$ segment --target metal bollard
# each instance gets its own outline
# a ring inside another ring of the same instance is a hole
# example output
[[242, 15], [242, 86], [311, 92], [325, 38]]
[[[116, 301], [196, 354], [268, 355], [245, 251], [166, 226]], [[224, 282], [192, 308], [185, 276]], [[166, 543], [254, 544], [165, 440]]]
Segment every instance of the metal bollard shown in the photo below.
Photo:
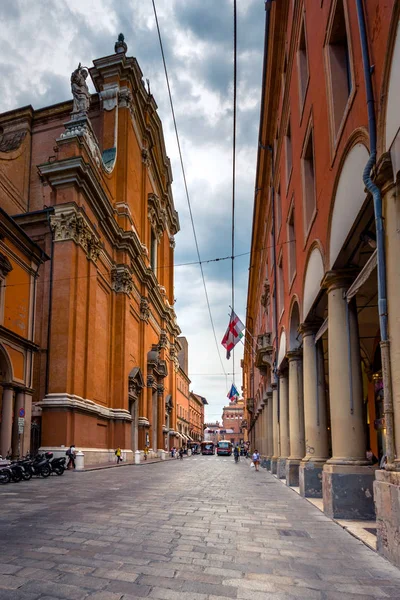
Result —
[[78, 451], [76, 452], [75, 465], [75, 470], [79, 471], [84, 470], [84, 454], [82, 451]]

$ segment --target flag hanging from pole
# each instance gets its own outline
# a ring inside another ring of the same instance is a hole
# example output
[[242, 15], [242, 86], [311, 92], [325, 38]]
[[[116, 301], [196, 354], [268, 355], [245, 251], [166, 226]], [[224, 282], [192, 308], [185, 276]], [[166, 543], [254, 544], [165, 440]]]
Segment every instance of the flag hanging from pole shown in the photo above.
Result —
[[232, 310], [228, 327], [226, 332], [222, 340], [221, 344], [225, 347], [227, 351], [226, 356], [228, 360], [230, 357], [230, 352], [243, 336], [243, 330], [245, 329], [245, 325], [241, 321], [234, 311]]
[[232, 384], [232, 385], [229, 392], [228, 392], [227, 396], [231, 402], [234, 401], [239, 397], [239, 393], [234, 384]]

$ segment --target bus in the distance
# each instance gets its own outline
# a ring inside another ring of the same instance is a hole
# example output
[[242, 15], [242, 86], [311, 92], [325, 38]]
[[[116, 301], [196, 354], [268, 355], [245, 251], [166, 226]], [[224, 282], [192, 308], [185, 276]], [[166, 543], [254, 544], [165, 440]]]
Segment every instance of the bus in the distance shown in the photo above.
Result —
[[201, 454], [204, 455], [214, 455], [215, 451], [215, 446], [213, 442], [211, 441], [202, 441], [201, 444]]
[[231, 456], [233, 450], [233, 446], [231, 442], [226, 440], [222, 440], [217, 443], [217, 455], [220, 455]]

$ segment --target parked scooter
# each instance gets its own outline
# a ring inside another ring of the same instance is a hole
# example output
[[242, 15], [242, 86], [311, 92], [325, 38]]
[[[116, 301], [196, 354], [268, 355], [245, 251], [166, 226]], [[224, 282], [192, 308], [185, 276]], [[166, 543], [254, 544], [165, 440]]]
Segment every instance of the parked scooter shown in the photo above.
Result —
[[[49, 477], [51, 473], [51, 468], [49, 459], [47, 458], [45, 454], [38, 454], [35, 458], [32, 463], [33, 470], [35, 475], [44, 477], [45, 478]], [[53, 453], [48, 453], [51, 454]]]
[[57, 473], [55, 474], [59, 476], [63, 475], [63, 474], [66, 469], [66, 459], [65, 457], [53, 458], [53, 453], [51, 452], [47, 452], [46, 451], [45, 456], [49, 461], [49, 462], [52, 472]]
[[10, 482], [11, 480], [11, 472], [8, 466], [4, 466], [0, 467], [0, 484], [6, 484]]

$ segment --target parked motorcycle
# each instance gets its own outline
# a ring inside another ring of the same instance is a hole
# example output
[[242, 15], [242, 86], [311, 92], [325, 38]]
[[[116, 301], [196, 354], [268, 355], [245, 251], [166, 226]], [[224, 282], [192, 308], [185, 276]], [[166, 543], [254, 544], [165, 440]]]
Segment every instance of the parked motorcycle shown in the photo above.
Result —
[[45, 456], [49, 461], [49, 462], [52, 472], [57, 473], [55, 474], [59, 476], [63, 475], [63, 474], [66, 469], [66, 459], [65, 457], [53, 458], [53, 453], [49, 452], [45, 452]]
[[8, 466], [2, 466], [4, 467], [0, 467], [0, 484], [6, 484], [10, 482], [11, 480], [11, 472]]
[[20, 482], [24, 477], [24, 473], [25, 471], [23, 466], [17, 462], [12, 462], [8, 467], [10, 471], [11, 476], [11, 480], [15, 482]]
[[[44, 477], [45, 478], [49, 477], [51, 473], [51, 468], [49, 459], [47, 458], [45, 454], [38, 454], [35, 458], [32, 463], [33, 470], [35, 475]], [[51, 452], [47, 454], [52, 454]]]

